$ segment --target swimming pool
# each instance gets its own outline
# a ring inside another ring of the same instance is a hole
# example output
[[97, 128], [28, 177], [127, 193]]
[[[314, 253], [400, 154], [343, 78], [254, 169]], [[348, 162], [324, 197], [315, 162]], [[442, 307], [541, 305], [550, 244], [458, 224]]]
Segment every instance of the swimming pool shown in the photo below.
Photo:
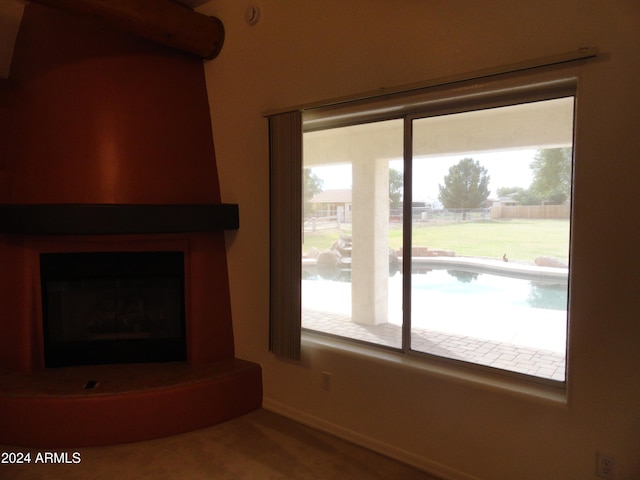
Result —
[[[411, 320], [412, 330], [425, 330], [553, 351], [564, 355], [566, 348], [568, 286], [566, 272], [515, 266], [509, 266], [508, 270], [499, 272], [506, 267], [496, 264], [482, 270], [480, 266], [439, 264], [418, 265], [411, 277]], [[317, 275], [308, 275], [302, 282], [302, 299], [303, 309], [341, 315], [347, 317], [351, 316], [351, 287], [347, 271], [336, 280], [326, 280]], [[403, 325], [402, 290], [403, 276], [399, 272], [389, 277], [387, 296], [388, 308], [388, 323], [396, 325]], [[306, 323], [303, 314], [303, 328]]]

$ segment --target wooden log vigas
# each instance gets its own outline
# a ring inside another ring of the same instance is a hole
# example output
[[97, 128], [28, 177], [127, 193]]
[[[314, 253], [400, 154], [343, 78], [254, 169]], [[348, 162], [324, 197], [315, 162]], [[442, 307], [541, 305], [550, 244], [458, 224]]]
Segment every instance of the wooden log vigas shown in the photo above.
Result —
[[224, 40], [224, 26], [218, 18], [201, 14], [170, 0], [34, 0], [34, 2], [71, 13], [84, 15], [116, 28], [155, 42], [208, 59], [214, 59], [221, 50]]

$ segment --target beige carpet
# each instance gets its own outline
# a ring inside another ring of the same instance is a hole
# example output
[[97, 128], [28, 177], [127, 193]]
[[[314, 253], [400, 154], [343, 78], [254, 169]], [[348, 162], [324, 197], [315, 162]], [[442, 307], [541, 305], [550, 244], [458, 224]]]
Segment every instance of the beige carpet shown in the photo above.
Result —
[[48, 450], [0, 446], [0, 452], [31, 452], [31, 464], [9, 465], [0, 463], [0, 478], [4, 480], [72, 480], [76, 479], [109, 480], [169, 480], [180, 479], [197, 480], [202, 479], [231, 480], [281, 480], [334, 479], [367, 480], [376, 479], [431, 480], [435, 478], [388, 458], [318, 431], [308, 428], [265, 410], [257, 410], [234, 420], [199, 431], [145, 442], [112, 446], [61, 450], [56, 453], [67, 453], [69, 461], [81, 459], [77, 464], [52, 464], [34, 463], [38, 457], [44, 460]]

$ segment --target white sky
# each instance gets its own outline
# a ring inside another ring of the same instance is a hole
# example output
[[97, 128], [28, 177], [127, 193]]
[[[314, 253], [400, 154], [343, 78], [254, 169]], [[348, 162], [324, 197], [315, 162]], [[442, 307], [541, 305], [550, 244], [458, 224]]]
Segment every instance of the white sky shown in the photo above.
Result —
[[[456, 155], [437, 157], [415, 158], [413, 167], [414, 189], [414, 201], [424, 201], [432, 199], [437, 199], [439, 191], [438, 185], [444, 183], [443, 179], [450, 167], [456, 164], [463, 158], [468, 157], [478, 161], [480, 165], [487, 169], [490, 180], [490, 198], [497, 198], [497, 188], [506, 187], [519, 187], [528, 188], [532, 180], [532, 172], [529, 166], [536, 153], [535, 149]], [[351, 164], [317, 167], [313, 167], [312, 171], [324, 181], [323, 190], [344, 189], [352, 188]], [[402, 172], [402, 160], [395, 160], [390, 162], [390, 167]]]

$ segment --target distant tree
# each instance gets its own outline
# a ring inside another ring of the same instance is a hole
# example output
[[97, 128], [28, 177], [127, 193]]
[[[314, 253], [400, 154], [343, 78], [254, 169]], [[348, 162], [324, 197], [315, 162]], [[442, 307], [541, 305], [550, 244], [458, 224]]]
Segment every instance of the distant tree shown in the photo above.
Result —
[[303, 206], [305, 217], [308, 212], [311, 212], [311, 207], [310, 200], [323, 191], [323, 180], [314, 173], [312, 172], [310, 168], [305, 168], [303, 171], [303, 196], [304, 202]]
[[[464, 158], [457, 164], [449, 168], [449, 172], [444, 178], [444, 185], [439, 185], [439, 199], [446, 208], [459, 208], [464, 209], [480, 207], [490, 194], [488, 187], [490, 178], [486, 169], [471, 158]], [[466, 218], [465, 213], [462, 218]]]
[[545, 201], [556, 204], [560, 204], [565, 203], [570, 196], [572, 168], [572, 150], [569, 146], [564, 148], [558, 148], [538, 150], [530, 166], [533, 171], [533, 180], [530, 189]]
[[523, 205], [540, 205], [543, 201], [542, 197], [530, 188], [529, 189], [525, 189], [520, 193], [513, 197]]
[[390, 208], [399, 208], [401, 205], [401, 201], [403, 189], [403, 174], [397, 170], [393, 169], [389, 169], [389, 190]]
[[510, 196], [516, 201], [523, 205], [538, 205], [542, 203], [542, 198], [538, 194], [534, 192], [530, 189], [525, 189], [521, 187], [502, 187], [497, 189], [497, 194], [499, 197]]

